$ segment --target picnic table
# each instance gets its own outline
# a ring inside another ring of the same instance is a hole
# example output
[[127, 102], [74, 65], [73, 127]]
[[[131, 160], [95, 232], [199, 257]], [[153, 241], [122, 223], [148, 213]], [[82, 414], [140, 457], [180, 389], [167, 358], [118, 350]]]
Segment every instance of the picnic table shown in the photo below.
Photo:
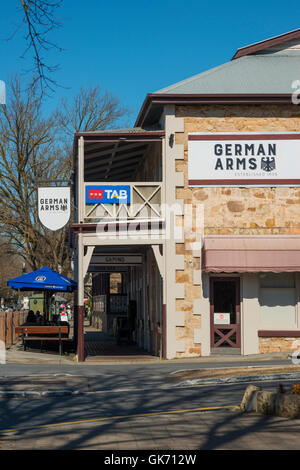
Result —
[[24, 352], [26, 349], [26, 341], [41, 341], [41, 351], [42, 353], [43, 341], [58, 341], [59, 345], [59, 352], [62, 356], [62, 349], [63, 341], [68, 341], [69, 337], [69, 324], [61, 325], [34, 325], [25, 324], [16, 327], [16, 333], [22, 337]]

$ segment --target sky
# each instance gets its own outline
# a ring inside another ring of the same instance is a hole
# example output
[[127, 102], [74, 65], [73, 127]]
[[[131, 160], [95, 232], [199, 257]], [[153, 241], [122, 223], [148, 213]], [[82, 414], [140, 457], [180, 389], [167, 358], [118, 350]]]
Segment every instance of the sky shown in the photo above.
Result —
[[[228, 1], [166, 0], [104, 0], [64, 0], [56, 15], [62, 26], [48, 37], [62, 48], [62, 53], [52, 49], [45, 57], [50, 65], [59, 64], [60, 69], [51, 76], [61, 85], [45, 100], [45, 112], [49, 113], [56, 108], [62, 96], [71, 99], [79, 90], [81, 86], [87, 87], [99, 84], [103, 90], [118, 96], [122, 104], [130, 108], [133, 113], [121, 124], [133, 126], [147, 93], [151, 93], [184, 79], [212, 68], [230, 60], [238, 48], [299, 28], [300, 5], [298, 1], [291, 0], [286, 4], [277, 0], [270, 1], [254, 0], [247, 2], [232, 0]], [[0, 80], [7, 81], [9, 77], [19, 73], [25, 82], [29, 77], [27, 72], [32, 66], [32, 56], [29, 52], [22, 58], [25, 48], [25, 29], [21, 26], [22, 14], [20, 7], [20, 0], [1, 0], [0, 19]]]

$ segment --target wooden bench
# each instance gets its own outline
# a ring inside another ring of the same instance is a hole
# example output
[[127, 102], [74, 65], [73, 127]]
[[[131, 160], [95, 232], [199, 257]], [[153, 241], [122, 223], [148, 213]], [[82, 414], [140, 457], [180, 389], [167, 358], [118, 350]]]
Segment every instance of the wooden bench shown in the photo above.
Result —
[[41, 341], [41, 353], [42, 351], [43, 341], [59, 341], [59, 352], [62, 356], [62, 342], [69, 339], [69, 325], [60, 325], [56, 326], [52, 325], [46, 326], [22, 325], [16, 327], [15, 330], [17, 334], [21, 335], [25, 352], [26, 348], [26, 341]]

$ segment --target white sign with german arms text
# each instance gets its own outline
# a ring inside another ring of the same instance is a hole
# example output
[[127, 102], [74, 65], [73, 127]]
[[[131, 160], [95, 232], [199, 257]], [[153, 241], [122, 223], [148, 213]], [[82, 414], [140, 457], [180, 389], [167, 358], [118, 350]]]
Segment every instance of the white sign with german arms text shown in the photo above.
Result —
[[47, 228], [53, 231], [60, 229], [68, 223], [70, 216], [70, 207], [71, 203], [70, 196], [70, 187], [42, 187], [38, 189], [38, 213], [41, 223]]

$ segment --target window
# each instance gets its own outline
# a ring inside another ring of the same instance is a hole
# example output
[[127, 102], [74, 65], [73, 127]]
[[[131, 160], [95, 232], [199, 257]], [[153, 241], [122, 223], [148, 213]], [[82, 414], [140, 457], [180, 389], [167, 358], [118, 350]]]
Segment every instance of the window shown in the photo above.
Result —
[[109, 281], [110, 279], [110, 294], [118, 294], [122, 293], [122, 274], [120, 273], [111, 273], [110, 276]]
[[259, 275], [260, 279], [260, 325], [262, 328], [275, 329], [281, 329], [296, 328], [296, 299], [295, 278], [294, 273], [262, 273]]

